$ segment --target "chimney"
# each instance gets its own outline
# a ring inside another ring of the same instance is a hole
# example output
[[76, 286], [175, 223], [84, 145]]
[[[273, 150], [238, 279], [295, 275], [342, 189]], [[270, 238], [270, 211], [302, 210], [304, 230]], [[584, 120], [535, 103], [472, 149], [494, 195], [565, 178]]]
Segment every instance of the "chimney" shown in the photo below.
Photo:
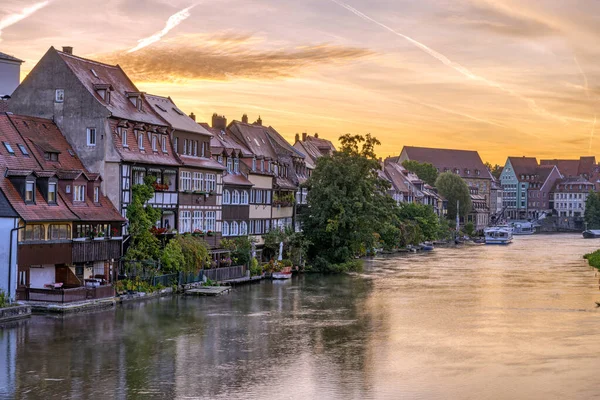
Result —
[[73, 47], [69, 46], [63, 46], [62, 49], [63, 53], [69, 54], [72, 55], [73, 53]]
[[314, 137], [318, 139], [319, 137], [318, 133], [316, 133], [315, 132]]
[[247, 124], [248, 122], [248, 118], [247, 114], [244, 114], [242, 117], [242, 122]]
[[214, 113], [212, 117], [212, 127], [216, 129], [225, 130], [227, 125], [227, 120], [225, 116], [219, 116], [218, 114]]
[[302, 135], [302, 141], [306, 141], [307, 137], [307, 133], [305, 132], [303, 132]]
[[189, 116], [192, 120], [196, 121], [196, 117], [194, 113], [192, 112]]
[[255, 123], [253, 124], [257, 125], [262, 126], [262, 120], [260, 116], [259, 117]]
[[297, 132], [295, 135], [295, 142], [299, 142], [300, 140], [300, 136]]

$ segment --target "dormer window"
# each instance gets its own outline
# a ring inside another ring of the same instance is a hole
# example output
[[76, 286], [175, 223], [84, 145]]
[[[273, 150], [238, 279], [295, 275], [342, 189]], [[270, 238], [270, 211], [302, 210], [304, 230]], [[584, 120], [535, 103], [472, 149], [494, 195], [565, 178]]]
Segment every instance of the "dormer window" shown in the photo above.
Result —
[[48, 185], [48, 191], [47, 200], [48, 204], [56, 204], [56, 198], [57, 184], [53, 182], [50, 182]]
[[58, 153], [54, 152], [45, 152], [44, 154], [44, 158], [49, 161], [57, 162], [58, 160]]
[[223, 156], [221, 155], [219, 155], [217, 159], [217, 160], [219, 164], [223, 164]]
[[152, 135], [152, 150], [155, 152], [159, 151], [158, 150], [157, 143], [157, 139], [156, 135]]
[[198, 154], [198, 141], [194, 141], [193, 144], [193, 154], [196, 158]]
[[89, 146], [91, 147], [96, 145], [96, 129], [94, 128], [87, 128], [87, 146]]
[[26, 182], [25, 189], [25, 195], [24, 199], [26, 203], [34, 203], [35, 201], [35, 181], [31, 180], [27, 180]]
[[480, 172], [477, 168], [475, 171], [475, 175], [478, 176], [480, 175]]
[[233, 168], [233, 161], [231, 157], [228, 157], [227, 160], [227, 170], [230, 174], [232, 172]]
[[84, 202], [85, 200], [85, 185], [75, 185], [74, 188], [74, 201], [77, 202]]
[[10, 155], [15, 155], [15, 153], [11, 146], [8, 142], [3, 142], [4, 145], [7, 151]]
[[187, 139], [184, 139], [183, 148], [182, 154], [185, 155], [187, 155], [188, 141]]
[[27, 148], [22, 144], [17, 144], [21, 152], [25, 157], [29, 157], [29, 154]]
[[121, 128], [122, 143], [123, 147], [128, 147], [127, 133], [127, 129], [125, 128]]
[[234, 160], [234, 171], [235, 173], [239, 173], [239, 158], [236, 157]]
[[143, 134], [141, 131], [138, 135], [138, 146], [140, 150], [144, 150], [144, 145]]
[[165, 153], [167, 153], [167, 138], [166, 136], [162, 136], [162, 151]]
[[126, 95], [131, 102], [137, 109], [138, 111], [142, 111], [142, 100], [141, 93], [137, 92], [126, 92]]
[[56, 103], [60, 103], [64, 102], [64, 89], [56, 89], [55, 92], [55, 101]]
[[100, 197], [100, 188], [98, 187], [94, 187], [94, 203], [99, 203]]
[[206, 143], [204, 142], [202, 142], [201, 147], [201, 157], [205, 157], [205, 148]]
[[253, 158], [252, 163], [252, 171], [255, 171], [256, 169], [256, 158]]

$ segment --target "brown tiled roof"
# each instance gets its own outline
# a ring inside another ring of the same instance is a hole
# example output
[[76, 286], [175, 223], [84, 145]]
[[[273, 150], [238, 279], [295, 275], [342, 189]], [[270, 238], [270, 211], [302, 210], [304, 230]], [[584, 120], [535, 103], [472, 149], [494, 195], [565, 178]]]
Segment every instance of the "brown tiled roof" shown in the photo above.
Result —
[[14, 61], [15, 62], [23, 63], [24, 61], [17, 58], [11, 55], [9, 55], [5, 53], [0, 52], [0, 60]]
[[522, 156], [524, 157], [510, 157], [508, 158], [511, 164], [515, 174], [520, 181], [520, 175], [535, 175], [538, 167], [537, 159], [533, 157], [528, 157]]
[[127, 131], [127, 143], [128, 147], [123, 147], [122, 143], [122, 139], [118, 132], [118, 128], [119, 120], [111, 118], [109, 121], [110, 128], [113, 133], [113, 141], [116, 149], [119, 153], [124, 161], [148, 164], [153, 164], [171, 166], [179, 166], [180, 164], [173, 151], [171, 140], [166, 140], [167, 148], [167, 153], [163, 152], [159, 141], [157, 152], [152, 151], [152, 143], [149, 142], [147, 133], [144, 133], [144, 151], [141, 151], [138, 145], [138, 141], [134, 131], [131, 126]]
[[578, 160], [555, 159], [553, 160], [540, 160], [540, 165], [556, 165], [559, 171], [563, 176], [568, 177], [575, 177], [579, 175], [587, 174], [589, 177], [592, 173], [596, 164], [596, 160], [594, 156], [588, 157], [582, 157]]
[[176, 130], [189, 132], [211, 137], [211, 133], [178, 108], [170, 97], [165, 97], [147, 94], [145, 96], [147, 100], [156, 113], [167, 123]]
[[226, 131], [210, 127], [207, 123], [201, 123], [202, 126], [213, 135], [210, 142], [211, 148], [211, 153], [214, 155], [220, 154], [225, 151], [232, 150], [236, 150], [246, 157], [252, 157], [253, 153], [248, 148], [245, 144], [241, 143], [238, 139]]
[[401, 165], [394, 163], [388, 163], [384, 168], [385, 173], [388, 178], [396, 191], [407, 194], [411, 192], [410, 187], [409, 179], [405, 173], [405, 169]]
[[[155, 125], [166, 125], [159, 115], [157, 115], [146, 99], [142, 95], [142, 111], [138, 110], [137, 108], [128, 97], [126, 93], [138, 93], [140, 92], [130, 79], [120, 67], [89, 60], [69, 54], [54, 50], [73, 72], [79, 80], [97, 100], [109, 110], [112, 116]], [[106, 103], [97, 92], [94, 86], [99, 84], [110, 85], [115, 89], [111, 93], [110, 100], [110, 104]]]
[[242, 175], [238, 174], [224, 174], [223, 179], [224, 186], [225, 185], [246, 186], [253, 186], [253, 183], [248, 180], [247, 178]]
[[[594, 183], [591, 182], [581, 177], [567, 177], [556, 182], [552, 190], [554, 192], [558, 192], [583, 193], [587, 193], [595, 187]], [[579, 185], [582, 185], [582, 189], [579, 189]], [[590, 185], [591, 189], [585, 187]], [[571, 189], [571, 185], [573, 186]]]
[[317, 159], [322, 156], [322, 155], [316, 146], [309, 142], [298, 141], [293, 145], [296, 149], [305, 155], [305, 160], [307, 167], [315, 169]]
[[222, 171], [226, 169], [223, 165], [220, 164], [216, 161], [210, 158], [194, 157], [193, 156], [179, 155], [179, 157], [182, 162], [184, 166], [202, 168]]
[[[407, 155], [409, 160], [432, 164], [441, 172], [459, 170], [459, 176], [466, 178], [473, 178], [492, 179], [491, 174], [485, 166], [480, 157], [477, 151], [446, 149], [432, 148], [405, 146], [403, 150]], [[476, 175], [476, 171], [479, 171], [480, 175]], [[470, 170], [470, 174], [466, 173]]]
[[274, 183], [274, 187], [278, 189], [286, 189], [291, 190], [291, 189], [295, 190], [297, 189], [297, 185], [296, 185], [290, 180], [286, 178], [280, 177], [275, 177]]
[[233, 121], [228, 128], [236, 138], [244, 143], [252, 154], [276, 161], [279, 156], [269, 140], [268, 128], [264, 126], [260, 125], [249, 124], [237, 121]]
[[307, 135], [305, 142], [309, 143], [315, 147], [320, 151], [321, 155], [331, 154], [336, 151], [336, 149], [332, 142], [328, 140], [309, 135]]

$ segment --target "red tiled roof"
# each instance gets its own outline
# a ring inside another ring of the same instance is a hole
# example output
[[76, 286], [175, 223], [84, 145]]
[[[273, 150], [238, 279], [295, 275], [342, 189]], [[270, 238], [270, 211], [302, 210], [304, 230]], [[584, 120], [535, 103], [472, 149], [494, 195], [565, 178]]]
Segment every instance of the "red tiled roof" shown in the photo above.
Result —
[[540, 160], [540, 165], [556, 165], [559, 171], [563, 176], [568, 177], [575, 177], [579, 175], [587, 174], [589, 177], [592, 173], [596, 164], [596, 160], [594, 156], [588, 157], [582, 157], [578, 160], [555, 159], [553, 160]]
[[[166, 126], [165, 122], [157, 115], [146, 99], [142, 95], [142, 109], [138, 110], [137, 108], [128, 97], [126, 93], [141, 93], [125, 73], [120, 67], [106, 64], [86, 59], [54, 50], [95, 98], [109, 110], [112, 116], [155, 125], [159, 125]], [[110, 100], [110, 104], [106, 103], [96, 91], [95, 85], [111, 85], [114, 89], [111, 93]]]
[[[459, 176], [466, 178], [471, 178], [492, 179], [491, 174], [485, 166], [480, 157], [477, 151], [448, 149], [430, 148], [405, 146], [401, 152], [407, 155], [408, 159], [424, 163], [429, 163], [435, 166], [441, 172], [459, 170]], [[476, 175], [476, 171], [479, 171], [480, 175]], [[468, 170], [471, 174], [466, 174]]]
[[162, 143], [159, 137], [158, 152], [152, 151], [152, 144], [148, 137], [148, 133], [143, 133], [144, 137], [144, 151], [141, 151], [138, 145], [138, 140], [132, 127], [127, 128], [127, 143], [128, 147], [123, 147], [122, 139], [117, 128], [120, 121], [111, 118], [108, 123], [113, 134], [113, 141], [116, 149], [119, 153], [124, 161], [148, 164], [153, 164], [171, 166], [179, 166], [180, 163], [175, 156], [171, 141], [168, 137], [166, 141], [167, 147], [167, 153], [163, 152], [161, 147]]
[[[556, 182], [552, 190], [554, 192], [559, 192], [582, 193], [587, 193], [594, 188], [595, 184], [581, 177], [567, 177]], [[579, 185], [583, 185], [581, 189], [579, 189]], [[591, 187], [591, 189], [585, 187], [587, 186]]]
[[396, 191], [407, 194], [410, 193], [410, 185], [408, 177], [404, 174], [405, 169], [401, 165], [394, 163], [388, 163], [384, 168], [384, 172]]
[[241, 143], [237, 138], [230, 134], [225, 129], [224, 131], [211, 127], [205, 123], [201, 123], [201, 125], [213, 135], [210, 142], [211, 148], [211, 153], [214, 155], [218, 155], [225, 151], [230, 154], [231, 149], [242, 153], [242, 157], [252, 157], [253, 153], [248, 148], [245, 144]]
[[155, 95], [145, 94], [146, 99], [157, 114], [172, 127], [177, 130], [200, 134], [201, 135], [208, 136], [212, 135], [207, 130], [178, 108], [170, 97], [164, 97]]
[[9, 110], [9, 104], [8, 100], [6, 100], [0, 99], [0, 113], [8, 112]]
[[511, 164], [515, 174], [520, 181], [520, 175], [535, 175], [538, 167], [537, 159], [533, 157], [526, 157], [510, 157], [508, 158]]
[[236, 138], [244, 142], [244, 143], [252, 154], [276, 161], [279, 156], [269, 140], [268, 128], [260, 125], [249, 124], [237, 121], [233, 121], [229, 126], [229, 129]]

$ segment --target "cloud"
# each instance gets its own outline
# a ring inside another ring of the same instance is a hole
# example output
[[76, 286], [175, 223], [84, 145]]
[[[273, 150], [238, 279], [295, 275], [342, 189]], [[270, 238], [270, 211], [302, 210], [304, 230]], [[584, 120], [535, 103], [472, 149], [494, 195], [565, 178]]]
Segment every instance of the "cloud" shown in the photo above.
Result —
[[164, 81], [179, 82], [204, 79], [211, 80], [225, 80], [241, 78], [255, 79], [288, 77], [304, 69], [324, 64], [342, 63], [364, 58], [373, 54], [370, 50], [326, 44], [301, 46], [288, 49], [267, 50], [258, 48], [262, 40], [247, 34], [228, 34], [212, 36], [200, 34], [183, 35], [163, 41], [156, 45], [142, 49], [133, 53], [123, 52], [95, 55], [94, 58], [112, 64], [119, 64], [133, 80], [144, 82]]
[[2, 34], [2, 30], [15, 24], [27, 18], [36, 12], [50, 4], [49, 0], [39, 2], [32, 5], [24, 8], [17, 12], [12, 13], [5, 16], [0, 19], [0, 35]]
[[128, 53], [132, 53], [137, 51], [161, 40], [166, 34], [188, 18], [191, 16], [190, 10], [198, 4], [195, 4], [174, 14], [168, 19], [164, 28], [160, 31], [146, 38], [138, 40], [138, 45], [128, 51]]

